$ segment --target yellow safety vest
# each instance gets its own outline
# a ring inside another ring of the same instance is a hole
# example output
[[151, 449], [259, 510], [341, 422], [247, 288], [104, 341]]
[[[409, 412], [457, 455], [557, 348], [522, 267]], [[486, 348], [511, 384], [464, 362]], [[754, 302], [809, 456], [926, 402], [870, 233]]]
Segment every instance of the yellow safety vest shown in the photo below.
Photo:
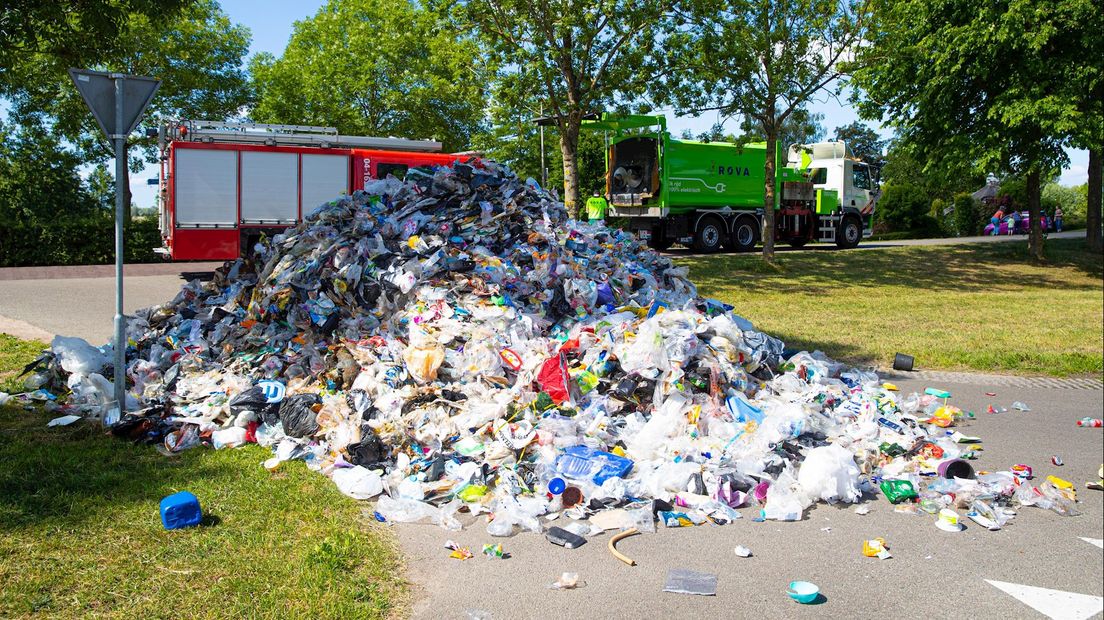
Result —
[[586, 204], [588, 219], [595, 220], [604, 219], [608, 206], [608, 204], [605, 198], [599, 196], [599, 197], [589, 197]]

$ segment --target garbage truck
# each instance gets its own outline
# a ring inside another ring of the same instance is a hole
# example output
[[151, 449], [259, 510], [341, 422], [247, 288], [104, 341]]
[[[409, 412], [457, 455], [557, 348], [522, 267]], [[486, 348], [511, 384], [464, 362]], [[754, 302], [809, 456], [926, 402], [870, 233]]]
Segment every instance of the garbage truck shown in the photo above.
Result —
[[[706, 254], [724, 249], [736, 252], [752, 251], [760, 240], [764, 218], [766, 144], [762, 143], [737, 144], [674, 139], [667, 130], [665, 116], [603, 114], [598, 120], [584, 121], [583, 129], [606, 132], [606, 193], [610, 218], [624, 218], [627, 227], [648, 240], [651, 247], [663, 251], [678, 241]], [[811, 241], [831, 242], [842, 248], [852, 248], [871, 234], [873, 214], [878, 195], [875, 172], [870, 165], [848, 156], [844, 141], [789, 146], [783, 161], [781, 147], [772, 156], [776, 158], [775, 238], [798, 248]]]

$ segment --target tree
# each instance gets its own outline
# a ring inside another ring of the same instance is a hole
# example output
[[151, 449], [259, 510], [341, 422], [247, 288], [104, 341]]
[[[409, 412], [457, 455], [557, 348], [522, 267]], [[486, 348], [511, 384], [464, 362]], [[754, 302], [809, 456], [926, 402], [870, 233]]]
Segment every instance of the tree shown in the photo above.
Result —
[[405, 137], [412, 139], [439, 139], [447, 151], [467, 148], [474, 133], [481, 128], [485, 107], [486, 59], [477, 42], [442, 25], [434, 13], [408, 0], [331, 0], [312, 17], [296, 23], [287, 47], [279, 60], [267, 53], [256, 55], [250, 66], [258, 98], [250, 118], [262, 122], [334, 126], [343, 134]]
[[884, 150], [887, 144], [887, 140], [882, 140], [877, 133], [867, 125], [858, 120], [847, 125], [835, 129], [835, 140], [841, 140], [845, 141], [853, 156], [878, 168], [882, 167], [885, 162]]
[[[542, 183], [540, 128], [531, 121], [538, 114], [540, 101], [531, 93], [521, 99], [495, 97], [489, 109], [490, 129], [473, 137], [473, 147], [492, 159], [506, 164], [522, 178], [531, 177]], [[581, 132], [577, 149], [579, 191], [582, 196], [605, 188], [604, 138], [599, 132]], [[562, 151], [557, 147], [560, 140], [558, 127], [545, 127], [544, 164], [547, 171], [547, 188], [563, 187]], [[512, 93], [520, 92], [508, 89]]]
[[[778, 141], [779, 146], [785, 149], [794, 144], [806, 144], [820, 141], [827, 132], [822, 124], [825, 115], [818, 113], [813, 113], [802, 107], [797, 109], [782, 122], [779, 130]], [[759, 123], [750, 117], [745, 116], [741, 126], [742, 135], [735, 140], [740, 143], [755, 142], [764, 142], [766, 137]]]
[[502, 70], [497, 74], [510, 88], [530, 92], [539, 92], [546, 98], [545, 114], [554, 118], [558, 129], [564, 181], [564, 200], [570, 210], [580, 203], [578, 153], [581, 122], [586, 114], [621, 105], [638, 95], [643, 84], [647, 83], [659, 51], [657, 34], [663, 30], [657, 23], [666, 10], [668, 0], [639, 0], [628, 11], [623, 4], [588, 0], [563, 0], [551, 3], [526, 0], [460, 0], [460, 18], [483, 37]]
[[0, 123], [0, 225], [42, 227], [56, 220], [60, 216], [77, 217], [95, 212], [95, 204], [84, 188], [77, 171], [80, 161], [74, 153], [64, 147], [54, 134], [48, 131], [38, 119], [24, 117], [22, 125], [14, 127]]
[[1067, 162], [1064, 148], [1070, 144], [1078, 122], [1102, 122], [1085, 116], [1085, 94], [1075, 95], [1067, 83], [1069, 76], [1082, 73], [1081, 68], [1094, 63], [1099, 76], [1099, 49], [1093, 50], [1093, 41], [1099, 41], [1102, 19], [1090, 0], [1055, 3], [1038, 0], [947, 0], [936, 4], [922, 0], [878, 1], [879, 22], [861, 53], [862, 66], [854, 77], [865, 93], [859, 108], [865, 118], [886, 118], [902, 137], [929, 153], [928, 168], [953, 165], [1004, 169], [1024, 178], [1031, 221], [1030, 250], [1038, 260], [1043, 256], [1043, 235], [1038, 223], [1042, 174]]
[[725, 114], [740, 114], [750, 117], [764, 135], [768, 155], [765, 162], [763, 257], [773, 261], [776, 166], [775, 155], [785, 122], [814, 95], [843, 77], [843, 63], [853, 54], [855, 45], [863, 40], [867, 22], [866, 3], [835, 0], [688, 0], [680, 13], [681, 23], [666, 40], [669, 79], [655, 89], [658, 100], [674, 102], [680, 109], [718, 109]]
[[8, 94], [23, 87], [27, 82], [42, 78], [41, 67], [22, 62], [28, 57], [53, 58], [63, 67], [71, 66], [82, 67], [95, 64], [118, 51], [122, 36], [133, 16], [140, 15], [156, 20], [172, 16], [194, 0], [7, 0], [0, 10], [0, 68], [0, 93]]
[[[250, 100], [247, 77], [243, 68], [243, 59], [248, 50], [250, 34], [247, 28], [233, 24], [213, 0], [203, 0], [192, 3], [171, 17], [153, 19], [142, 13], [129, 14], [110, 53], [88, 68], [151, 76], [161, 79], [161, 85], [146, 112], [146, 118], [163, 117], [217, 119], [237, 114]], [[74, 145], [83, 161], [91, 163], [108, 161], [115, 156], [113, 146], [101, 131], [71, 82], [62, 58], [39, 54], [26, 60], [25, 64], [41, 66], [42, 76], [38, 83], [26, 84], [12, 96], [16, 116], [43, 113], [53, 122], [53, 129]], [[147, 161], [154, 162], [156, 139], [132, 135], [125, 144], [132, 172], [141, 170], [141, 158], [130, 158], [130, 148], [136, 146]], [[130, 205], [129, 178], [124, 178], [125, 204]]]
[[941, 199], [948, 203], [952, 203], [956, 194], [963, 192], [973, 192], [987, 181], [985, 175], [971, 162], [945, 162], [941, 165], [928, 165], [933, 155], [921, 147], [903, 139], [889, 141], [880, 175], [883, 183], [891, 183], [899, 185], [909, 185], [929, 200]]

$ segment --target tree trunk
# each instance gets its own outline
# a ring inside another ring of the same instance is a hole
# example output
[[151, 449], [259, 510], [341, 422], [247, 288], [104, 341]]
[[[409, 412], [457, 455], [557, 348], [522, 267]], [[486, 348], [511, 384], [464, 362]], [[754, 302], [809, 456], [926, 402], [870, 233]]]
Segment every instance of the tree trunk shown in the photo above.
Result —
[[1040, 212], [1041, 192], [1040, 171], [1036, 168], [1032, 168], [1028, 173], [1026, 181], [1026, 189], [1028, 201], [1028, 210], [1030, 223], [1029, 232], [1029, 253], [1037, 260], [1043, 260], [1044, 256], [1043, 240], [1043, 233], [1040, 222]]
[[777, 129], [773, 126], [764, 127], [766, 136], [766, 154], [764, 170], [765, 174], [764, 183], [764, 211], [762, 237], [763, 250], [762, 255], [765, 261], [773, 263], [774, 253], [775, 231], [775, 196], [776, 160], [775, 153], [777, 146]]
[[565, 206], [568, 212], [577, 218], [581, 217], [578, 211], [580, 207], [578, 177], [577, 154], [581, 122], [578, 113], [573, 113], [567, 115], [561, 131], [560, 143], [563, 162], [564, 184], [564, 193], [563, 198]]
[[1102, 214], [1102, 167], [1101, 148], [1089, 149], [1088, 170], [1087, 205], [1086, 223], [1087, 227], [1087, 243], [1090, 250], [1098, 253], [1102, 251]]

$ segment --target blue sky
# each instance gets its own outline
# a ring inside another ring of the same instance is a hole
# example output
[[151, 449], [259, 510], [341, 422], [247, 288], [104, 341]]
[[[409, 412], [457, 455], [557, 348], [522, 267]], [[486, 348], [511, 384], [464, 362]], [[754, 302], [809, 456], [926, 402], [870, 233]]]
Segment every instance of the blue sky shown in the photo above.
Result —
[[[266, 50], [277, 56], [281, 55], [291, 34], [294, 22], [310, 17], [325, 3], [321, 0], [222, 0], [221, 5], [232, 21], [246, 26], [252, 31], [251, 55]], [[811, 111], [825, 115], [822, 122], [830, 138], [835, 128], [848, 124], [859, 119], [855, 113], [833, 98], [823, 96], [809, 105]], [[156, 168], [150, 167], [137, 174], [132, 175], [131, 184], [136, 205], [142, 207], [154, 206], [156, 187], [147, 185], [145, 179], [157, 176]], [[1078, 185], [1087, 181], [1087, 150], [1070, 150], [1070, 166], [1063, 173], [1060, 182], [1067, 185]], [[697, 118], [674, 118], [672, 110], [659, 110], [668, 115], [670, 131], [677, 134], [688, 128], [695, 132], [707, 131], [718, 119], [715, 114], [707, 114]], [[735, 131], [736, 121], [730, 119], [726, 126]], [[888, 132], [882, 131], [885, 137], [889, 136]]]

